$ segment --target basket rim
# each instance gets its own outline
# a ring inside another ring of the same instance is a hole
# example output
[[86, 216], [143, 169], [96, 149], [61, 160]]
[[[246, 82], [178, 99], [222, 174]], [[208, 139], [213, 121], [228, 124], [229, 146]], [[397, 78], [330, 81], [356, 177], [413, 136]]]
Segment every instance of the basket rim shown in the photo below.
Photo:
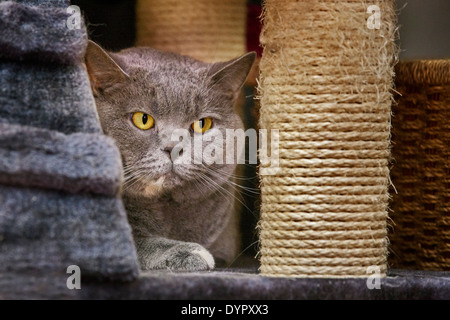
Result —
[[413, 60], [401, 61], [395, 66], [396, 84], [413, 85], [421, 84], [430, 85], [441, 85], [450, 84], [450, 59], [437, 59], [433, 60]]

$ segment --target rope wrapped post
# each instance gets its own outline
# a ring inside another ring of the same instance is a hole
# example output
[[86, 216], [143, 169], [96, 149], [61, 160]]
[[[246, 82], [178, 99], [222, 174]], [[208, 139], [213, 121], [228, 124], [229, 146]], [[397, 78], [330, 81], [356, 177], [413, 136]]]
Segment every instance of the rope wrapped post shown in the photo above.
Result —
[[246, 0], [186, 0], [182, 1], [176, 0], [137, 0], [137, 46], [151, 46], [157, 49], [175, 52], [192, 57], [205, 62], [211, 62], [226, 61], [241, 55], [246, 52]]
[[389, 259], [393, 267], [398, 268], [429, 270], [450, 270], [450, 106], [450, 60], [421, 60], [400, 62], [396, 68], [396, 90], [400, 93], [397, 97], [398, 104], [393, 105], [393, 157], [395, 161], [392, 172], [392, 179], [398, 193], [393, 195], [393, 219], [396, 227], [390, 235], [393, 252]]
[[260, 128], [280, 130], [279, 143], [280, 169], [276, 175], [261, 176], [262, 199], [260, 229], [261, 274], [265, 276], [308, 277], [368, 277], [374, 272], [385, 277], [387, 268], [387, 220], [390, 144], [390, 127], [393, 75], [393, 66], [396, 61], [396, 47], [394, 43], [397, 30], [393, 0], [379, 1], [377, 7], [372, 6], [373, 1], [351, 0], [315, 0], [307, 1], [285, 0], [266, 0], [264, 6], [264, 25], [261, 38], [264, 49], [261, 65], [261, 75], [259, 92], [261, 101]]

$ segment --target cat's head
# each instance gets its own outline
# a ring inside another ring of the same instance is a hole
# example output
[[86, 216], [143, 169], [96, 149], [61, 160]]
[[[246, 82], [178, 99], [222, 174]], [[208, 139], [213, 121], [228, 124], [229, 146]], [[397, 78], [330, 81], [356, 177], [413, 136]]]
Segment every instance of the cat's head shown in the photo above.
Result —
[[[129, 193], [153, 196], [179, 189], [185, 192], [200, 194], [220, 187], [235, 169], [235, 164], [220, 164], [220, 161], [202, 161], [205, 150], [224, 150], [224, 160], [226, 147], [225, 129], [242, 129], [243, 125], [235, 108], [236, 100], [255, 59], [255, 53], [250, 53], [227, 62], [210, 64], [173, 53], [164, 52], [149, 48], [132, 48], [116, 53], [109, 53], [90, 41], [86, 56], [86, 64], [95, 98], [100, 121], [105, 134], [114, 138], [121, 152], [124, 166], [125, 180], [124, 190]], [[180, 141], [191, 143], [191, 152], [181, 153], [173, 148], [180, 145], [174, 138], [174, 133], [184, 134]], [[196, 137], [203, 137], [202, 149], [194, 147]], [[222, 134], [223, 139], [216, 138], [218, 133]]]

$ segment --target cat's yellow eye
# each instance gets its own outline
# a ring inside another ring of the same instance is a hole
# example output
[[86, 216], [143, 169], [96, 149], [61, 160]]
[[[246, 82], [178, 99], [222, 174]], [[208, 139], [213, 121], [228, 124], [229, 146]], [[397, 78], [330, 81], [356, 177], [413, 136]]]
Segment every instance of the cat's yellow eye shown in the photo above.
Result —
[[138, 128], [142, 130], [148, 130], [152, 128], [154, 124], [154, 119], [149, 115], [145, 113], [141, 112], [137, 112], [132, 114], [132, 121], [134, 125]]
[[210, 118], [203, 118], [201, 119], [196, 121], [192, 124], [192, 128], [194, 131], [195, 132], [200, 133], [204, 133], [210, 129], [211, 129], [212, 125], [212, 119]]

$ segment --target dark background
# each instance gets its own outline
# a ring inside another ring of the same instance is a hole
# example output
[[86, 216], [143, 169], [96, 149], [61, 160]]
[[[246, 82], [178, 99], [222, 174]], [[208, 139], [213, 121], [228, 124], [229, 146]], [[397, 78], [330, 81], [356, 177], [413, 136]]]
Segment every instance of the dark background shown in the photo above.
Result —
[[396, 0], [399, 11], [400, 39], [400, 47], [402, 51], [399, 56], [402, 60], [411, 59], [435, 59], [450, 58], [450, 0]]
[[90, 39], [98, 43], [108, 50], [115, 51], [134, 46], [136, 33], [135, 28], [135, 0], [71, 0], [71, 4], [79, 6], [85, 19], [88, 29]]

